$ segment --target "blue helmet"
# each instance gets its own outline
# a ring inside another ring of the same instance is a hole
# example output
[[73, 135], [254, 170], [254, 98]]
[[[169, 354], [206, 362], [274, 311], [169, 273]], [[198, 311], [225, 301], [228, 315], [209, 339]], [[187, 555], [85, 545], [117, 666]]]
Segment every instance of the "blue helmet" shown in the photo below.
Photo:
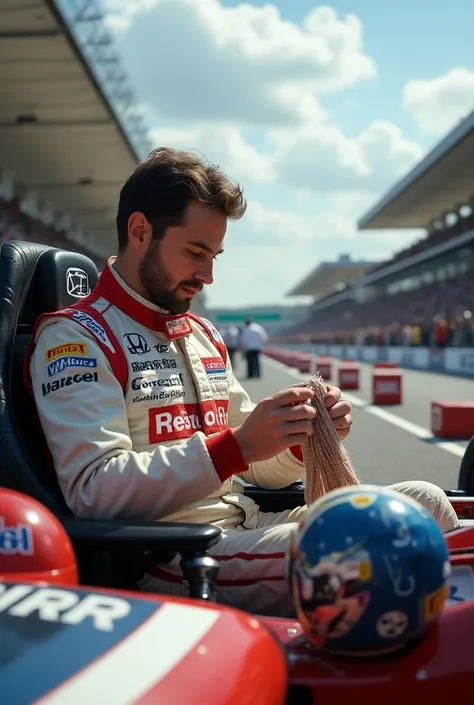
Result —
[[311, 505], [294, 534], [289, 553], [289, 578], [298, 617], [311, 643], [322, 650], [349, 655], [377, 654], [397, 649], [424, 633], [439, 617], [448, 595], [448, 579], [450, 572], [449, 554], [443, 534], [432, 517], [418, 502], [403, 494], [379, 486], [361, 485], [348, 487], [330, 492]]

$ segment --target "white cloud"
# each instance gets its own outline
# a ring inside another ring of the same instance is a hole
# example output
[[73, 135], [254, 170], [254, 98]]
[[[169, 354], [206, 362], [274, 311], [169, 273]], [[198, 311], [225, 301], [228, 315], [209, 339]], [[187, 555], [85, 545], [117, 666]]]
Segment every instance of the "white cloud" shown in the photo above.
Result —
[[268, 209], [260, 202], [252, 200], [248, 202], [247, 214], [243, 220], [233, 225], [234, 236], [242, 243], [261, 246], [283, 246], [287, 248], [312, 245], [328, 240], [333, 243], [335, 239], [351, 239], [354, 235], [354, 222], [344, 214], [329, 210], [321, 210], [313, 216], [303, 217], [293, 212], [274, 209]]
[[411, 233], [394, 231], [357, 233], [356, 219], [380, 194], [421, 157], [420, 147], [405, 138], [395, 124], [375, 120], [356, 136], [348, 136], [330, 117], [320, 102], [329, 93], [339, 92], [375, 78], [376, 66], [364, 49], [362, 24], [354, 15], [339, 16], [327, 6], [313, 8], [300, 25], [285, 20], [273, 4], [258, 7], [249, 3], [226, 7], [216, 0], [106, 0], [109, 26], [115, 28], [118, 46], [149, 115], [154, 146], [166, 145], [201, 151], [205, 157], [220, 164], [232, 179], [240, 180], [250, 204], [244, 220], [230, 224], [224, 254], [217, 263], [215, 284], [207, 291], [210, 306], [231, 306], [281, 302], [286, 292], [318, 264], [348, 251], [357, 259], [382, 259], [408, 242]]
[[196, 127], [178, 129], [170, 128], [158, 128], [152, 129], [150, 135], [152, 143], [156, 147], [166, 145], [185, 150], [198, 150], [209, 160], [217, 163], [225, 169], [234, 180], [245, 181], [252, 180], [262, 182], [271, 181], [274, 177], [273, 161], [271, 156], [262, 154], [255, 148], [246, 142], [238, 128], [231, 125], [202, 125]]
[[117, 39], [141, 94], [148, 97], [157, 113], [167, 118], [200, 121], [223, 121], [267, 125], [289, 125], [319, 121], [326, 115], [316, 99], [319, 93], [338, 91], [374, 77], [376, 73], [374, 62], [364, 51], [362, 37], [362, 24], [354, 14], [339, 18], [333, 9], [325, 6], [314, 8], [300, 25], [283, 20], [277, 7], [270, 4], [259, 7], [243, 3], [233, 7], [224, 7], [217, 0], [107, 0], [108, 25], [116, 30]]
[[474, 70], [458, 67], [450, 70], [445, 74], [436, 78], [427, 80], [410, 80], [403, 87], [403, 103], [405, 108], [415, 120], [423, 131], [436, 134], [448, 132], [474, 109]]
[[256, 302], [269, 304], [285, 301], [284, 295], [318, 260], [334, 257], [339, 248], [347, 248], [347, 244], [354, 235], [354, 222], [343, 215], [328, 211], [322, 211], [312, 217], [305, 218], [289, 211], [266, 208], [262, 203], [251, 200], [248, 205], [248, 211], [243, 220], [230, 225], [225, 244], [225, 252], [217, 262], [214, 283], [206, 292], [210, 306], [224, 306], [249, 305]]
[[183, 149], [198, 149], [209, 159], [218, 162], [232, 177], [244, 182], [260, 182], [283, 181], [304, 192], [311, 193], [346, 193], [355, 192], [377, 194], [389, 186], [422, 157], [422, 151], [418, 145], [404, 138], [398, 127], [388, 122], [377, 121], [372, 123], [356, 138], [348, 138], [338, 126], [324, 124], [298, 131], [280, 130], [270, 135], [268, 152], [264, 154], [245, 140], [242, 131], [232, 125], [203, 125], [186, 129], [165, 128], [152, 130], [151, 135], [154, 146], [166, 144]]
[[[283, 20], [276, 5], [256, 6], [242, 3], [234, 7], [224, 7], [216, 0], [109, 0], [109, 24], [122, 28], [118, 35], [134, 78], [149, 103], [149, 112], [162, 127], [151, 130], [153, 143], [198, 149], [208, 158], [219, 163], [238, 180], [264, 182], [280, 179], [300, 190], [316, 192], [341, 191], [381, 192], [421, 157], [421, 149], [404, 139], [399, 129], [389, 122], [374, 122], [356, 138], [348, 138], [340, 128], [327, 122], [327, 117], [317, 101], [321, 93], [343, 89], [376, 75], [374, 63], [364, 52], [361, 23], [353, 14], [340, 18], [332, 8], [325, 6], [312, 8], [300, 25]], [[269, 139], [268, 153], [262, 153], [262, 145]]]
[[362, 210], [372, 203], [365, 195], [355, 199], [354, 194], [340, 194], [334, 198], [331, 209], [319, 210], [312, 215], [305, 216], [283, 209], [268, 209], [261, 201], [249, 200], [246, 214], [242, 220], [230, 225], [228, 238], [236, 241], [241, 245], [264, 248], [269, 247], [285, 247], [287, 252], [295, 247], [299, 258], [302, 252], [311, 252], [310, 263], [326, 258], [333, 259], [348, 249], [358, 252], [362, 243], [373, 242], [372, 251], [368, 259], [389, 256], [394, 249], [403, 248], [406, 244], [423, 236], [425, 231], [419, 229], [358, 231], [356, 221]]
[[352, 197], [346, 204], [341, 196], [336, 210], [323, 210], [312, 216], [304, 217], [290, 211], [271, 209], [256, 201], [250, 200], [247, 213], [242, 221], [230, 224], [225, 244], [225, 253], [217, 260], [214, 284], [206, 290], [208, 305], [212, 307], [227, 306], [245, 306], [257, 303], [262, 304], [291, 303], [292, 299], [285, 298], [286, 293], [322, 261], [334, 260], [342, 253], [350, 252], [353, 258], [375, 261], [387, 258], [397, 249], [402, 248], [414, 239], [415, 231], [383, 231], [357, 232], [355, 220], [349, 212], [344, 213], [344, 206], [356, 213], [357, 202]]
[[422, 151], [418, 145], [404, 138], [399, 128], [392, 123], [384, 121], [374, 121], [356, 138], [348, 138], [339, 127], [332, 125], [322, 125], [302, 130], [300, 134], [288, 135], [286, 139], [279, 133], [278, 138], [284, 146], [276, 158], [276, 166], [278, 177], [298, 188], [320, 192], [367, 192], [378, 193], [389, 185], [421, 158]]

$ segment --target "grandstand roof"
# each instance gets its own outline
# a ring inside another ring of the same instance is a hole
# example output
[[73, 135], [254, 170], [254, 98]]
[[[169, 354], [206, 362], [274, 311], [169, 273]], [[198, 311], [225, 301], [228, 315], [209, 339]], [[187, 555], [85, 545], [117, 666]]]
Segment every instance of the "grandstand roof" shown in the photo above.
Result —
[[[70, 215], [91, 234], [91, 243], [105, 255], [116, 247], [115, 217], [118, 192], [122, 183], [138, 162], [139, 157], [106, 96], [88, 65], [68, 25], [53, 0], [0, 0], [0, 137], [0, 164], [13, 172], [15, 179], [34, 191], [65, 215]], [[82, 3], [82, 18], [79, 10], [76, 20], [90, 23], [98, 19], [97, 15], [83, 16], [87, 3]]]
[[452, 212], [459, 206], [471, 203], [474, 193], [474, 111], [464, 120], [445, 138], [417, 165], [385, 194], [358, 222], [359, 229], [411, 228], [428, 228], [430, 223], [444, 214]]
[[348, 255], [341, 255], [337, 262], [324, 262], [320, 264], [314, 269], [299, 283], [286, 294], [288, 296], [306, 296], [319, 297], [337, 290], [340, 285], [342, 288], [350, 282], [362, 276], [365, 272], [377, 263], [371, 262], [353, 262]]

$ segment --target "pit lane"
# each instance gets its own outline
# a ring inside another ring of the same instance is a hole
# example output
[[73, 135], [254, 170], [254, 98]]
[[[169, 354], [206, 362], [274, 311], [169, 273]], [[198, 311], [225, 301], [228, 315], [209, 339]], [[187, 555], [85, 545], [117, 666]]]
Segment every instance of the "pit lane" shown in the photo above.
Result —
[[[404, 370], [404, 398], [402, 406], [386, 407], [388, 420], [373, 415], [368, 408], [353, 406], [354, 425], [346, 445], [363, 482], [390, 483], [414, 479], [431, 481], [445, 488], [457, 487], [459, 468], [461, 460], [460, 455], [467, 442], [457, 441], [452, 447], [457, 454], [443, 450], [443, 445], [424, 440], [408, 430], [411, 423], [429, 432], [430, 426], [430, 400], [463, 400], [474, 399], [474, 381], [438, 374], [409, 370]], [[262, 358], [262, 378], [258, 380], [245, 380], [246, 366], [238, 355], [234, 365], [234, 372], [254, 402], [294, 382], [296, 378], [303, 380], [308, 376], [285, 368], [274, 361]], [[361, 364], [361, 389], [357, 392], [352, 392], [346, 396], [355, 401], [370, 401], [370, 375], [371, 365]], [[400, 428], [391, 421], [390, 416], [395, 422], [399, 418], [402, 425], [406, 423], [406, 428]]]

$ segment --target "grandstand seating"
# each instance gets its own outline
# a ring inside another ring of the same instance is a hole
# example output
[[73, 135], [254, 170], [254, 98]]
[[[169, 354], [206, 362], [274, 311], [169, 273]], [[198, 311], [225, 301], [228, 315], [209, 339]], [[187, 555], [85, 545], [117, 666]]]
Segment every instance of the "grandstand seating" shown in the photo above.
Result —
[[[287, 340], [296, 340], [305, 337], [317, 342], [332, 343], [401, 344], [401, 338], [404, 325], [420, 325], [422, 329], [422, 337], [421, 344], [430, 345], [433, 318], [438, 315], [448, 320], [451, 330], [448, 344], [470, 344], [459, 339], [462, 337], [453, 333], [463, 324], [457, 317], [465, 311], [474, 309], [474, 279], [471, 271], [462, 275], [448, 281], [431, 284], [419, 289], [404, 292], [363, 303], [359, 303], [349, 300], [340, 301], [326, 309], [315, 312], [304, 322], [284, 335]], [[385, 336], [383, 340], [377, 340], [381, 335]], [[469, 328], [470, 322], [463, 323]]]
[[[277, 339], [281, 342], [309, 342], [331, 344], [390, 345], [418, 345], [429, 346], [437, 343], [434, 331], [439, 325], [435, 320], [442, 318], [449, 331], [444, 345], [453, 346], [474, 346], [474, 282], [473, 259], [465, 256], [466, 250], [466, 245], [461, 257], [457, 258], [450, 272], [437, 272], [434, 283], [408, 282], [411, 289], [389, 294], [387, 290], [373, 291], [370, 299], [362, 302], [357, 301], [357, 281], [347, 286], [344, 292], [333, 291], [318, 299], [306, 320], [283, 332]], [[424, 238], [395, 254], [391, 259], [378, 264], [367, 271], [366, 275], [382, 271], [395, 263], [407, 260], [420, 253], [425, 252], [447, 241], [452, 241], [453, 253], [456, 249], [455, 239], [474, 229], [474, 208], [469, 208], [469, 215], [458, 214], [455, 223], [449, 226], [437, 227]], [[411, 328], [419, 328], [419, 335], [412, 337]], [[460, 269], [461, 258], [464, 266]], [[400, 279], [404, 278], [401, 270]]]
[[412, 245], [398, 252], [389, 260], [381, 262], [367, 272], [368, 274], [380, 271], [390, 265], [407, 259], [419, 253], [427, 251], [432, 248], [456, 237], [463, 233], [473, 229], [474, 227], [474, 213], [466, 217], [459, 217], [456, 223], [450, 227], [434, 230], [425, 237], [419, 240]]
[[49, 245], [58, 248], [78, 252], [87, 256], [93, 260], [100, 271], [105, 266], [105, 260], [98, 257], [93, 253], [69, 239], [64, 233], [57, 230], [52, 225], [47, 225], [21, 211], [18, 199], [6, 200], [0, 197], [0, 242], [12, 240], [22, 240]]

